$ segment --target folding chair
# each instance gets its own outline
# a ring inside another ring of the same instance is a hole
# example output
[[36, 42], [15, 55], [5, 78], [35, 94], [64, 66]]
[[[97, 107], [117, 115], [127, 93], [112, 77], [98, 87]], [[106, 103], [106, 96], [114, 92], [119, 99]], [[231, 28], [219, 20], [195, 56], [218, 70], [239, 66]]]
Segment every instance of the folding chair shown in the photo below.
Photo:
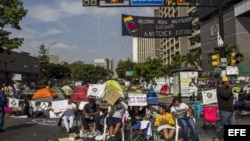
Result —
[[217, 112], [218, 112], [218, 107], [216, 106], [204, 106], [203, 111], [203, 127], [205, 131], [207, 129], [207, 125], [209, 125], [213, 127], [215, 130], [215, 127], [219, 120]]
[[[175, 127], [175, 131], [176, 129], [175, 134], [175, 141], [178, 141], [179, 135], [179, 134], [181, 127], [182, 126], [178, 125], [178, 121], [176, 117], [175, 119], [175, 124], [176, 122]], [[194, 121], [195, 124], [195, 118], [192, 118]]]
[[[150, 121], [141, 121], [141, 123], [140, 125], [139, 123], [138, 125], [137, 123], [135, 128], [134, 125], [131, 124], [131, 122], [129, 123], [131, 127], [130, 128], [130, 141], [140, 141], [147, 138], [147, 137], [149, 137], [144, 135], [144, 131], [150, 132], [148, 131], [151, 130], [151, 126], [152, 122]], [[147, 125], [146, 126], [145, 129], [144, 127], [143, 129], [141, 124]]]

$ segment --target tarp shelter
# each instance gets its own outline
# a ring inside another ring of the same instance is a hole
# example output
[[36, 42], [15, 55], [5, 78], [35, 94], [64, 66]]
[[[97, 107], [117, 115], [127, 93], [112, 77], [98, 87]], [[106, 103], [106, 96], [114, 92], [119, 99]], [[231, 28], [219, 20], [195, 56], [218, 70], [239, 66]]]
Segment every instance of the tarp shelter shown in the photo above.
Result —
[[57, 99], [62, 100], [66, 99], [65, 98], [65, 94], [61, 88], [57, 86], [53, 86], [51, 89], [55, 92], [56, 92], [57, 96]]
[[250, 74], [250, 65], [248, 64], [239, 64], [238, 67], [239, 72], [238, 76], [249, 76]]
[[37, 90], [32, 97], [32, 99], [42, 101], [52, 101], [55, 97], [56, 99], [57, 95], [52, 89], [48, 88], [42, 88], [38, 90]]
[[66, 95], [70, 95], [73, 91], [71, 87], [67, 85], [66, 85], [61, 88], [64, 92]]
[[75, 88], [70, 96], [72, 101], [87, 101], [87, 95], [88, 87], [80, 86], [79, 86]]

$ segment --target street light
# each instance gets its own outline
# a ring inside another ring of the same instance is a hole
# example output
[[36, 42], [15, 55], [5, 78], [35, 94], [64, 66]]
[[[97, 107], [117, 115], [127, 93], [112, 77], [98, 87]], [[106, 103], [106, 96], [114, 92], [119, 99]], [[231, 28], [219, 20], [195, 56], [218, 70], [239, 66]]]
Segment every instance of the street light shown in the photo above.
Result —
[[13, 63], [14, 61], [15, 60], [10, 60], [12, 61], [4, 62], [5, 78], [5, 85], [7, 82], [8, 77], [7, 68], [7, 64]]
[[49, 52], [50, 46], [51, 46], [58, 43], [60, 41], [56, 41], [51, 43], [48, 45], [48, 52], [49, 62], [50, 60], [50, 56]]
[[31, 74], [33, 68], [37, 68], [38, 66], [39, 65], [35, 65], [31, 67], [27, 65], [23, 65], [25, 66], [23, 67], [28, 69], [29, 67], [29, 74], [28, 83], [30, 86]]

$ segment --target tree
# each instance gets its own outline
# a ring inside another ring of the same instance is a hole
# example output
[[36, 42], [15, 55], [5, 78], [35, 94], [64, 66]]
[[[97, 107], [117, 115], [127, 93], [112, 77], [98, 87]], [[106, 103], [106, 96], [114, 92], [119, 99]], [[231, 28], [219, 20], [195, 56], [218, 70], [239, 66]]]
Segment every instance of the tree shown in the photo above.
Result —
[[79, 63], [79, 65], [72, 68], [72, 75], [74, 80], [79, 81], [79, 80], [84, 82], [85, 83], [89, 82], [92, 83], [97, 83], [98, 80], [104, 80], [109, 79], [113, 76], [113, 72], [112, 71], [99, 66], [95, 66], [91, 64], [84, 64], [80, 65]]
[[190, 66], [195, 68], [198, 69], [200, 68], [200, 65], [199, 65], [201, 61], [200, 56], [200, 55], [199, 51], [193, 51], [195, 52], [190, 52], [183, 56], [182, 57], [182, 62], [184, 62], [184, 66], [186, 67]]
[[180, 54], [176, 54], [172, 57], [171, 66], [171, 71], [173, 69], [177, 69], [181, 67], [182, 61], [182, 56], [181, 58]]
[[52, 63], [48, 65], [48, 74], [49, 78], [62, 79], [66, 79], [70, 77], [71, 71], [68, 66], [69, 65], [54, 64]]
[[49, 74], [48, 70], [49, 58], [47, 53], [47, 49], [46, 49], [44, 44], [41, 44], [39, 48], [40, 49], [39, 54], [39, 58], [38, 58], [39, 60], [40, 70], [39, 83], [45, 85], [47, 84], [48, 76], [48, 72]]
[[134, 69], [135, 63], [133, 62], [129, 59], [125, 60], [127, 61], [120, 60], [118, 63], [116, 70], [116, 72], [119, 77], [119, 78], [124, 79], [127, 77], [125, 75], [126, 71], [132, 71]]
[[15, 37], [16, 38], [10, 38], [11, 32], [7, 30], [10, 30], [10, 27], [17, 30], [21, 30], [19, 23], [22, 19], [24, 17], [25, 17], [28, 11], [29, 10], [24, 9], [23, 6], [23, 2], [20, 0], [0, 0], [0, 41], [0, 52], [3, 52], [5, 48], [8, 51], [6, 52], [10, 52], [10, 50], [17, 48], [22, 44], [24, 39]]

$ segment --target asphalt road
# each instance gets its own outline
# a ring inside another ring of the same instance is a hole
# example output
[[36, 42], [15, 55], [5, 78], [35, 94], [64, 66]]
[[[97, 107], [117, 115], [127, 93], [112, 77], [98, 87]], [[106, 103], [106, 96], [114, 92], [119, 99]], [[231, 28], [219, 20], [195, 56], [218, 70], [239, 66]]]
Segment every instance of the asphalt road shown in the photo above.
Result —
[[[18, 118], [6, 117], [4, 128], [6, 132], [0, 133], [0, 140], [3, 141], [59, 141], [59, 138], [65, 138], [66, 136], [66, 132], [60, 127], [55, 124], [57, 124], [57, 120], [53, 119], [47, 119], [27, 118]], [[200, 141], [212, 141], [213, 133], [213, 129], [209, 128], [205, 131], [202, 127], [202, 119], [196, 119], [196, 126], [198, 130], [200, 139]], [[242, 119], [237, 119], [237, 124], [246, 124], [250, 125], [250, 115], [249, 117], [245, 117]], [[125, 140], [128, 141], [128, 132], [125, 133]], [[87, 141], [91, 141], [94, 139], [83, 139]]]

